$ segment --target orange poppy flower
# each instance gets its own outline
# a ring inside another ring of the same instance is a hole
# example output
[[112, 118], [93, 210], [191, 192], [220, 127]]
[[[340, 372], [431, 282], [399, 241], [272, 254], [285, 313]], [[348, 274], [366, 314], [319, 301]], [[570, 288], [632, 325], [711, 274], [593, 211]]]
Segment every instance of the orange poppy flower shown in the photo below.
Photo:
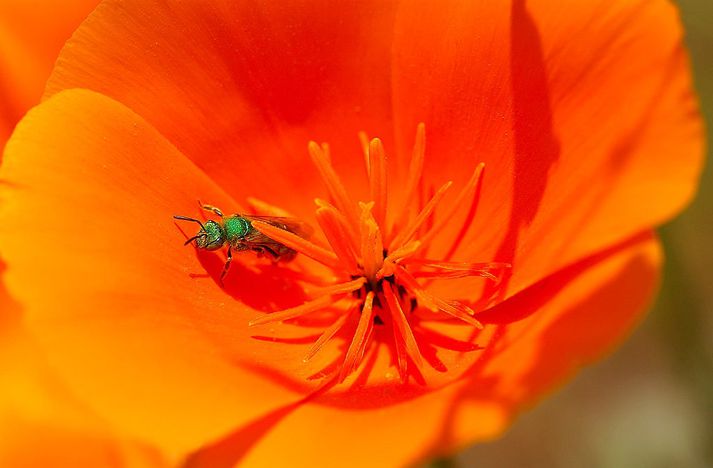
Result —
[[[335, 7], [322, 3], [256, 5], [226, 1], [196, 2], [105, 1], [78, 30], [63, 51], [48, 84], [45, 101], [23, 120], [7, 147], [2, 175], [5, 181], [0, 241], [8, 266], [6, 282], [51, 365], [78, 398], [120, 432], [159, 447], [170, 461], [184, 460], [188, 466], [275, 465], [281, 464], [402, 465], [500, 434], [518, 412], [618, 342], [638, 320], [655, 290], [662, 255], [652, 228], [677, 213], [693, 194], [701, 163], [702, 132], [675, 9], [666, 1], [559, 4], [547, 1], [416, 3], [361, 1]], [[204, 219], [231, 224], [233, 260], [223, 279], [224, 256], [181, 246], [184, 240], [201, 247], [219, 247], [227, 234]], [[317, 229], [313, 235], [291, 221], [250, 218], [288, 214]], [[224, 210], [200, 213], [198, 198]], [[173, 214], [193, 218], [196, 222], [173, 221]], [[252, 224], [227, 216], [235, 211]]]

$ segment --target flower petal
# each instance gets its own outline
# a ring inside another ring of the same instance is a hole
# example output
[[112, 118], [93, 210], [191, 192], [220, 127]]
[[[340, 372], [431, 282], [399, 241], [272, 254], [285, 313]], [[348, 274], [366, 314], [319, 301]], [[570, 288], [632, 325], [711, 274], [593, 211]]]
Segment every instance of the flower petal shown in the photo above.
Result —
[[[48, 86], [48, 96], [62, 89], [80, 87], [95, 90], [122, 102], [150, 122], [176, 146], [234, 196], [257, 196], [305, 217], [313, 196], [323, 192], [317, 174], [308, 161], [306, 149], [309, 139], [330, 142], [338, 170], [352, 178], [363, 177], [362, 171], [347, 170], [361, 158], [357, 131], [390, 132], [390, 52], [388, 47], [393, 29], [393, 1], [371, 0], [346, 3], [336, 8], [331, 2], [236, 2], [232, 1], [192, 2], [105, 1], [83, 25], [63, 51]], [[306, 198], [293, 195], [304, 192], [312, 194]]]
[[[113, 433], [108, 425], [95, 416], [73, 397], [51, 371], [40, 349], [30, 338], [20, 321], [21, 306], [11, 298], [4, 285], [0, 282], [0, 383], [0, 467], [30, 467], [41, 466], [66, 467], [89, 466], [109, 466], [120, 462], [121, 466], [142, 467], [158, 467], [165, 466], [159, 454], [146, 447]], [[0, 280], [5, 271], [5, 263], [0, 259]]]
[[[204, 259], [213, 278], [190, 277], [206, 270], [198, 264], [193, 249], [181, 245], [184, 239], [171, 215], [197, 212], [196, 194], [221, 202], [229, 200], [210, 180], [135, 113], [106, 97], [84, 90], [71, 90], [59, 94], [32, 110], [19, 126], [7, 146], [0, 189], [0, 243], [8, 266], [5, 278], [9, 292], [22, 306], [28, 328], [47, 355], [51, 366], [78, 397], [119, 429], [156, 443], [174, 456], [270, 409], [295, 398], [294, 394], [241, 367], [237, 350], [270, 360], [270, 351], [260, 354], [259, 341], [249, 339], [246, 322], [256, 311], [230, 298], [215, 284], [222, 262], [215, 254]], [[251, 281], [254, 303], [270, 299], [264, 283]], [[216, 341], [222, 332], [224, 341], [235, 340], [230, 351]]]
[[[659, 242], [647, 232], [575, 269], [565, 270], [545, 284], [522, 293], [531, 296], [523, 301], [539, 302], [539, 312], [515, 323], [503, 324], [490, 332], [490, 344], [465, 373], [468, 377], [427, 394], [413, 392], [413, 387], [407, 386], [376, 390], [354, 384], [350, 394], [351, 410], [334, 411], [330, 394], [318, 395], [297, 407], [285, 407], [239, 428], [190, 457], [188, 466], [192, 468], [233, 466], [237, 463], [247, 466], [275, 466], [288, 459], [316, 465], [367, 466], [377, 461], [382, 466], [407, 466], [436, 455], [450, 452], [469, 443], [490, 439], [500, 434], [516, 414], [574, 373], [579, 367], [599, 358], [627, 335], [640, 318], [652, 296], [658, 281], [661, 256]], [[392, 378], [398, 379], [397, 370], [392, 366]], [[418, 415], [418, 424], [414, 426], [414, 415]]]
[[[52, 375], [41, 353], [17, 323], [12, 329], [5, 329], [0, 334], [0, 436], [0, 467], [31, 467], [50, 466], [55, 467], [106, 466], [157, 467], [166, 466], [156, 452], [110, 432], [110, 428], [75, 400]], [[7, 304], [0, 297], [0, 307]]]
[[[416, 123], [425, 120], [427, 131], [427, 173], [434, 187], [455, 176], [464, 184], [469, 168], [482, 161], [487, 164], [479, 211], [463, 246], [454, 259], [465, 261], [502, 261], [514, 264], [509, 294], [513, 294], [563, 266], [670, 218], [685, 205], [694, 192], [702, 160], [702, 133], [678, 16], [672, 4], [665, 0], [608, 2], [589, 0], [564, 4], [547, 0], [514, 0], [511, 5], [486, 0], [443, 4], [412, 3], [399, 11], [394, 49], [394, 97], [399, 149], [407, 151]], [[445, 252], [460, 223], [454, 221], [437, 240]]]
[[[463, 387], [463, 383], [396, 404], [380, 406], [378, 393], [369, 395], [373, 400], [368, 403], [379, 408], [355, 410], [337, 410], [318, 401], [295, 407], [287, 407], [258, 419], [191, 455], [185, 464], [186, 468], [225, 468], [235, 466], [268, 467], [279, 466], [286, 460], [298, 460], [301, 465], [353, 467], [370, 466], [409, 466], [416, 461], [421, 461], [447, 448], [449, 443], [444, 423], [448, 418], [453, 400]], [[502, 408], [495, 402], [484, 400], [473, 403], [473, 407], [478, 423], [469, 428], [468, 441], [485, 439], [504, 430], [507, 420]], [[418, 415], [419, 425], [414, 425], [414, 414]], [[465, 441], [459, 440], [458, 445], [462, 445]], [[394, 370], [397, 380], [399, 374]], [[356, 396], [351, 400], [358, 401]]]
[[0, 3], [0, 156], [3, 147], [13, 128], [25, 111], [40, 100], [45, 83], [60, 49], [72, 32], [96, 5], [99, 0], [69, 0], [61, 2], [46, 1], [30, 2], [23, 0], [5, 0]]

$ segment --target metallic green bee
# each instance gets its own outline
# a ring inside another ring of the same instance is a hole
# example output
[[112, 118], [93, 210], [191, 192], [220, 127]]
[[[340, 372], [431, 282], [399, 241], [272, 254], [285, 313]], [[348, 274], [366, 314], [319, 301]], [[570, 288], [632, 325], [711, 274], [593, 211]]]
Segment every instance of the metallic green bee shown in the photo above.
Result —
[[311, 235], [312, 230], [308, 225], [294, 218], [233, 214], [225, 216], [221, 210], [211, 205], [201, 205], [202, 209], [212, 212], [219, 217], [219, 221], [210, 220], [203, 222], [197, 219], [175, 214], [174, 219], [194, 222], [200, 225], [200, 229], [197, 234], [186, 241], [183, 245], [187, 245], [195, 241], [195, 248], [211, 251], [217, 250], [228, 244], [227, 259], [220, 277], [221, 284], [228, 271], [232, 258], [232, 251], [252, 250], [260, 256], [268, 256], [274, 261], [291, 261], [298, 252], [261, 233], [252, 226], [251, 221], [255, 220], [264, 222], [302, 237], [307, 238]]

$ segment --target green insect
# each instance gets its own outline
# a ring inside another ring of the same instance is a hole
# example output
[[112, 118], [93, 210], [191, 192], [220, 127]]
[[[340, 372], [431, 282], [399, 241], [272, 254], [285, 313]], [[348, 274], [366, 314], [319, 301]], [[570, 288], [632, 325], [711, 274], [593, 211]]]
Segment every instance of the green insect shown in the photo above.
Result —
[[179, 215], [175, 215], [174, 219], [194, 222], [200, 225], [200, 229], [197, 234], [186, 241], [184, 245], [194, 242], [197, 249], [213, 251], [228, 245], [227, 259], [220, 277], [221, 285], [230, 266], [233, 251], [241, 251], [250, 250], [256, 252], [260, 256], [267, 256], [275, 262], [292, 260], [298, 254], [295, 250], [261, 233], [253, 227], [251, 221], [255, 220], [264, 222], [302, 237], [307, 238], [311, 235], [312, 230], [308, 225], [299, 220], [293, 218], [235, 214], [225, 216], [221, 210], [211, 205], [201, 205], [202, 209], [212, 212], [219, 217], [219, 221], [210, 220], [203, 222], [194, 218]]

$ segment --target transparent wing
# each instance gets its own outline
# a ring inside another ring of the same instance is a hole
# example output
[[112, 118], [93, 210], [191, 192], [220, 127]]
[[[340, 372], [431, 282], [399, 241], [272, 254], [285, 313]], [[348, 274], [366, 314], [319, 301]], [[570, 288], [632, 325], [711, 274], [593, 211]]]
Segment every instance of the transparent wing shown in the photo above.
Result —
[[[297, 235], [306, 239], [310, 238], [313, 233], [312, 227], [303, 221], [296, 218], [286, 217], [278, 217], [254, 215], [239, 215], [249, 220], [256, 220], [264, 222]], [[252, 229], [250, 233], [243, 239], [252, 241], [251, 236], [266, 238], [274, 242], [276, 242], [260, 233], [256, 229]]]
[[[290, 260], [296, 255], [295, 251], [281, 243], [261, 233], [256, 229], [253, 226], [246, 235], [240, 239], [241, 249], [247, 249], [255, 251], [261, 254], [268, 254], [277, 260]], [[312, 234], [313, 230], [309, 225], [298, 219], [294, 218], [251, 215], [241, 215], [234, 215], [239, 216], [251, 221], [261, 221], [287, 231], [304, 238], [308, 238]]]

